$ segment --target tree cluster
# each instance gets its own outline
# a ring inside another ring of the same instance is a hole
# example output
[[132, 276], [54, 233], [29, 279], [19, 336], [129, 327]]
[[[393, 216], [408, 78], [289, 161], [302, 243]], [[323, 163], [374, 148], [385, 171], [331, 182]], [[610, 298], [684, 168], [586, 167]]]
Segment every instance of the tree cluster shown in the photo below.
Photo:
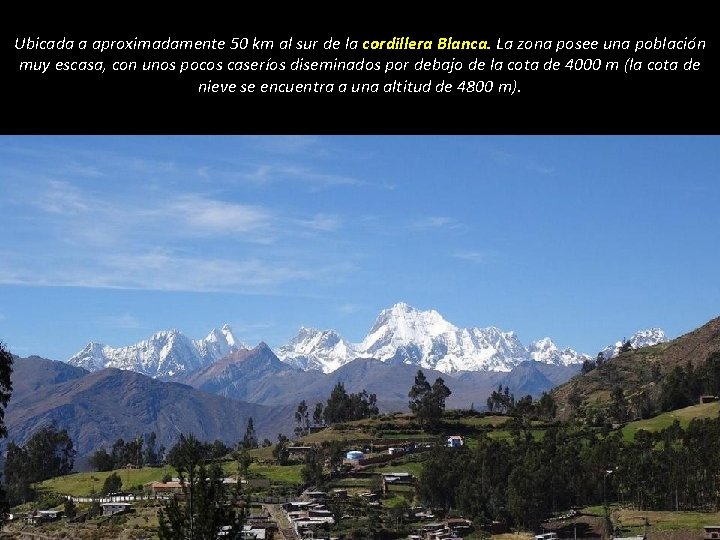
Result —
[[720, 351], [711, 354], [701, 366], [695, 368], [689, 361], [685, 367], [677, 366], [665, 377], [662, 387], [662, 391], [660, 399], [660, 407], [663, 411], [667, 411], [685, 407], [690, 405], [697, 404], [701, 395], [720, 395]]
[[414, 413], [418, 421], [423, 428], [435, 429], [440, 423], [445, 406], [446, 399], [451, 395], [451, 391], [445, 384], [442, 378], [438, 377], [432, 385], [428, 382], [422, 370], [418, 370], [413, 384], [407, 396], [410, 398], [409, 406], [410, 410]]
[[487, 407], [490, 412], [497, 412], [507, 414], [515, 405], [515, 396], [509, 392], [509, 387], [505, 386], [504, 391], [502, 385], [498, 385], [498, 390], [494, 390], [487, 399], [486, 403]]
[[[516, 417], [525, 418], [531, 420], [542, 420], [547, 422], [551, 421], [555, 418], [557, 411], [557, 405], [552, 395], [544, 391], [538, 400], [533, 400], [532, 395], [527, 395], [516, 401], [511, 393], [510, 400], [511, 405], [505, 412], [511, 416]], [[502, 400], [506, 398], [506, 394], [498, 394]], [[490, 408], [492, 395], [488, 400], [488, 408]]]
[[76, 452], [73, 447], [73, 443], [66, 429], [58, 430], [53, 426], [46, 426], [35, 432], [24, 446], [17, 445], [13, 440], [8, 445], [4, 473], [8, 499], [11, 506], [35, 499], [35, 494], [31, 484], [54, 477], [68, 474], [72, 471]]
[[178, 471], [183, 493], [181, 498], [177, 497], [170, 499], [159, 513], [159, 536], [161, 540], [174, 540], [180, 538], [190, 540], [205, 540], [209, 538], [217, 538], [220, 531], [224, 530], [224, 538], [235, 539], [242, 538], [243, 515], [234, 508], [235, 497], [225, 487], [222, 481], [223, 476], [220, 465], [209, 461], [208, 445], [200, 441], [191, 434], [181, 436], [179, 441], [168, 454], [168, 461]]
[[[213, 443], [200, 441], [191, 435], [193, 442], [193, 451], [199, 453], [201, 459], [205, 461], [209, 461], [221, 459], [231, 453], [231, 448], [221, 441], [216, 439]], [[176, 463], [179, 463], [179, 457], [187, 444], [187, 438], [182, 434], [178, 441], [167, 453], [166, 462], [177, 469]]]
[[[306, 455], [301, 474], [304, 484], [308, 486], [320, 487], [324, 486], [326, 479], [330, 477], [338, 471], [343, 463], [344, 451], [344, 445], [342, 441], [325, 441], [319, 445], [314, 445]], [[328, 474], [325, 473], [327, 468]]]
[[358, 420], [375, 416], [379, 413], [376, 394], [369, 394], [364, 388], [361, 392], [348, 394], [342, 382], [338, 382], [333, 389], [329, 398], [326, 402], [323, 412], [323, 419], [327, 425], [349, 421]]
[[[338, 382], [334, 387], [324, 406], [321, 401], [315, 405], [312, 416], [312, 423], [317, 426], [324, 424], [329, 425], [372, 417], [379, 414], [376, 394], [369, 394], [364, 388], [361, 392], [348, 394], [342, 382]], [[310, 412], [307, 404], [304, 399], [299, 405], [295, 413], [295, 418], [298, 425], [294, 431], [297, 436], [309, 434], [311, 425]]]
[[676, 424], [656, 434], [639, 431], [633, 441], [624, 441], [621, 433], [567, 425], [547, 429], [542, 440], [535, 440], [528, 431], [517, 429], [509, 441], [481, 437], [476, 448], [436, 448], [430, 456], [418, 480], [417, 493], [422, 501], [437, 508], [453, 508], [480, 522], [499, 520], [523, 527], [535, 526], [550, 514], [575, 506], [589, 506], [614, 501], [642, 510], [696, 510], [716, 508], [720, 505], [720, 456], [715, 445], [720, 438], [720, 418], [695, 420], [685, 430]]
[[164, 445], [158, 447], [156, 433], [152, 432], [148, 434], [139, 436], [131, 440], [126, 441], [122, 438], [117, 439], [109, 452], [103, 447], [95, 451], [88, 460], [89, 465], [94, 469], [100, 472], [123, 468], [129, 465], [137, 467], [150, 466], [159, 466], [162, 462], [165, 451]]

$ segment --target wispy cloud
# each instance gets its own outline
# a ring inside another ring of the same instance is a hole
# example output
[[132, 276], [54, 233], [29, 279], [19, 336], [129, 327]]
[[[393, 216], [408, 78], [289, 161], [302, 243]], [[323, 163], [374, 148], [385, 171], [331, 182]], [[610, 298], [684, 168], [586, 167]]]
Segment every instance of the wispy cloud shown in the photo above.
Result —
[[[207, 161], [163, 159], [166, 141], [162, 140], [158, 159], [70, 144], [67, 151], [49, 143], [25, 148], [0, 143], [0, 174], [5, 192], [0, 201], [5, 215], [0, 224], [12, 223], [13, 241], [6, 243], [0, 256], [0, 284], [160, 290], [240, 292], [244, 294], [284, 294], [310, 283], [317, 284], [345, 279], [357, 269], [333, 249], [339, 240], [337, 234], [349, 217], [322, 210], [322, 204], [307, 206], [291, 197], [281, 185], [267, 191], [268, 197], [258, 198], [261, 191], [245, 182], [237, 184], [238, 171], [247, 171], [256, 184], [294, 181], [315, 188], [362, 183], [353, 177], [319, 171], [307, 165], [271, 165], [254, 169], [246, 163], [233, 163], [234, 157]], [[105, 323], [135, 329], [140, 322], [127, 313], [106, 319]], [[312, 140], [290, 140], [278, 144], [300, 147], [314, 144]], [[323, 266], [317, 269], [318, 251], [322, 251]], [[306, 288], [302, 294], [314, 293]]]
[[330, 232], [335, 231], [341, 226], [341, 221], [340, 216], [324, 214], [316, 214], [313, 218], [297, 220], [298, 225], [313, 231], [317, 231]]
[[309, 136], [281, 135], [283, 136], [260, 136], [252, 137], [251, 140], [256, 148], [264, 151], [281, 154], [294, 155], [301, 154], [306, 155], [309, 153], [315, 156], [324, 156], [330, 153], [317, 137]]
[[541, 163], [531, 162], [526, 165], [526, 167], [529, 171], [537, 173], [543, 175], [552, 175], [556, 173], [556, 169], [555, 167], [542, 164]]
[[459, 229], [464, 226], [457, 219], [446, 216], [432, 216], [424, 218], [415, 221], [411, 224], [411, 228], [419, 230], [430, 229]]
[[361, 180], [348, 176], [318, 172], [304, 167], [293, 165], [280, 165], [272, 164], [258, 166], [253, 172], [242, 174], [241, 178], [255, 183], [262, 184], [281, 182], [293, 182], [310, 184], [315, 187], [325, 188], [334, 186], [349, 185], [359, 185], [364, 183]]
[[247, 294], [257, 293], [270, 294], [287, 284], [334, 282], [355, 269], [353, 265], [345, 262], [325, 264], [321, 269], [314, 265], [279, 259], [262, 259], [257, 257], [239, 258], [209, 258], [189, 256], [158, 250], [154, 252], [140, 253], [106, 254], [74, 260], [47, 259], [43, 265], [34, 265], [26, 260], [12, 268], [0, 267], [0, 283], [5, 284], [43, 286], [69, 286], [74, 287], [198, 292], [233, 292]]
[[488, 258], [487, 254], [478, 251], [474, 251], [459, 251], [452, 253], [452, 257], [474, 263], [478, 264], [487, 262]]
[[271, 224], [272, 216], [267, 210], [257, 206], [247, 205], [214, 200], [194, 195], [183, 195], [171, 202], [167, 208], [172, 215], [178, 220], [183, 220], [198, 231], [212, 233], [244, 233], [261, 229], [265, 229]]
[[102, 317], [101, 322], [105, 325], [112, 328], [127, 329], [137, 329], [142, 328], [141, 322], [134, 316], [128, 313], [126, 313], [119, 315], [113, 315]]
[[529, 172], [545, 176], [556, 174], [556, 167], [534, 157], [516, 154], [495, 148], [490, 148], [485, 151], [490, 159], [501, 165], [510, 166], [524, 169]]
[[65, 181], [50, 180], [47, 189], [37, 201], [36, 205], [46, 212], [64, 215], [72, 215], [88, 211], [91, 205], [78, 188]]
[[340, 305], [336, 310], [341, 313], [346, 315], [353, 314], [359, 311], [361, 307], [360, 305], [353, 303], [347, 303]]

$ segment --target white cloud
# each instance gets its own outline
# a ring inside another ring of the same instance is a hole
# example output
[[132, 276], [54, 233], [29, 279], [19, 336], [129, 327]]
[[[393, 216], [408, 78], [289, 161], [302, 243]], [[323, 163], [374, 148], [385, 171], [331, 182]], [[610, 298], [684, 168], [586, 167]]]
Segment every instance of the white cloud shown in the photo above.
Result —
[[331, 280], [351, 269], [347, 264], [326, 265], [322, 269], [301, 267], [298, 263], [278, 262], [253, 258], [241, 259], [188, 257], [158, 250], [139, 254], [106, 254], [93, 259], [86, 258], [78, 261], [46, 261], [44, 265], [21, 264], [16, 269], [0, 268], [0, 283], [42, 286], [71, 286], [78, 287], [177, 291], [208, 292], [268, 293], [283, 285], [300, 282], [322, 282]]
[[261, 207], [225, 202], [192, 195], [184, 195], [174, 200], [168, 207], [169, 212], [177, 219], [184, 221], [197, 230], [215, 233], [244, 233], [269, 227], [272, 218], [270, 213]]
[[337, 308], [337, 311], [343, 314], [347, 315], [357, 313], [360, 309], [360, 305], [353, 303], [345, 303]]
[[328, 151], [321, 143], [317, 137], [309, 136], [283, 135], [281, 136], [258, 136], [250, 138], [258, 149], [274, 153], [295, 155], [300, 154], [306, 155], [309, 153], [314, 156], [327, 155]]
[[452, 257], [468, 261], [474, 263], [483, 263], [487, 261], [487, 255], [481, 252], [475, 251], [459, 251], [452, 254]]
[[315, 187], [327, 187], [343, 185], [359, 185], [364, 183], [358, 179], [352, 177], [340, 175], [321, 173], [317, 172], [301, 167], [293, 165], [260, 165], [255, 171], [240, 175], [244, 179], [259, 184], [274, 183], [283, 181], [298, 182], [309, 184]]
[[91, 204], [78, 188], [68, 183], [63, 181], [50, 180], [48, 188], [37, 201], [36, 205], [46, 212], [64, 215], [73, 215], [86, 212], [91, 206]]
[[340, 226], [341, 220], [337, 215], [317, 214], [310, 219], [298, 220], [298, 224], [306, 228], [317, 231], [329, 232], [336, 231]]
[[425, 229], [439, 229], [443, 228], [448, 229], [457, 229], [462, 228], [462, 224], [457, 219], [445, 216], [431, 216], [416, 221], [412, 223], [412, 228], [420, 230]]
[[106, 316], [101, 319], [104, 324], [112, 328], [129, 329], [137, 329], [142, 328], [141, 322], [135, 317], [128, 313], [124, 313], [126, 314]]

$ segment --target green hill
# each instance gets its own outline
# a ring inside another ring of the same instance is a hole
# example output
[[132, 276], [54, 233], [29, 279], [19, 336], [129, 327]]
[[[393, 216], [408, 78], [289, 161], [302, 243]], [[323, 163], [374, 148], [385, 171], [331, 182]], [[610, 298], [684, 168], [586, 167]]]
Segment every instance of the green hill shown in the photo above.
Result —
[[631, 440], [639, 430], [645, 430], [653, 432], [659, 431], [672, 425], [677, 419], [682, 427], [686, 427], [692, 419], [699, 418], [716, 418], [720, 412], [720, 402], [707, 403], [695, 405], [681, 409], [664, 413], [649, 419], [640, 420], [629, 423], [621, 429], [625, 440]]
[[607, 417], [613, 391], [622, 390], [629, 416], [636, 418], [647, 416], [648, 412], [658, 409], [663, 384], [669, 374], [677, 367], [684, 367], [689, 364], [697, 368], [705, 363], [712, 354], [720, 352], [720, 316], [710, 321], [701, 327], [670, 342], [626, 352], [605, 362], [601, 367], [593, 369], [587, 373], [578, 375], [566, 383], [557, 387], [552, 393], [558, 405], [558, 415], [560, 419], [567, 419], [572, 416], [584, 418], [592, 424], [598, 418], [603, 415]]

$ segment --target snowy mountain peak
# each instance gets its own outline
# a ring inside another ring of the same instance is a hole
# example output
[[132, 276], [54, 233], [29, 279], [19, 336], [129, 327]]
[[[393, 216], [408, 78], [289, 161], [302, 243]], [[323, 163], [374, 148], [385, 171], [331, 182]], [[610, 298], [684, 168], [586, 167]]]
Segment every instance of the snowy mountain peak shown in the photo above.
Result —
[[391, 355], [400, 347], [426, 340], [457, 331], [457, 327], [448, 322], [435, 310], [420, 311], [404, 303], [399, 303], [381, 312], [367, 336], [360, 346], [363, 351], [373, 356], [379, 355], [380, 359], [384, 356]]
[[586, 360], [591, 359], [589, 355], [579, 353], [569, 348], [560, 350], [551, 338], [547, 337], [530, 343], [527, 348], [529, 354], [531, 359], [540, 362], [557, 365], [567, 366], [581, 363]]
[[[638, 349], [644, 347], [651, 346], [669, 341], [663, 330], [659, 328], [649, 328], [651, 329], [642, 330], [635, 333], [626, 341], [629, 341], [632, 349]], [[621, 340], [604, 348], [600, 353], [607, 360], [619, 355], [624, 342]]]
[[[403, 301], [381, 311], [367, 335], [361, 343], [355, 344], [348, 343], [335, 332], [302, 328], [290, 342], [276, 351], [277, 356], [282, 360], [302, 369], [316, 369], [328, 373], [358, 357], [372, 357], [386, 362], [412, 364], [451, 373], [466, 370], [480, 370], [509, 371], [520, 363], [530, 359], [529, 353], [517, 338], [515, 332], [505, 332], [496, 327], [480, 328], [460, 328], [447, 321], [435, 310], [420, 311]], [[572, 363], [571, 356], [562, 351], [541, 360], [564, 365]]]
[[357, 357], [357, 350], [353, 345], [347, 342], [336, 332], [332, 330], [318, 330], [313, 328], [301, 327], [297, 335], [291, 339], [289, 343], [279, 348], [276, 353], [279, 358], [289, 364], [304, 370], [319, 370], [327, 373], [331, 372]]
[[70, 364], [94, 371], [109, 367], [135, 371], [152, 377], [171, 378], [194, 370], [214, 362], [230, 353], [246, 347], [234, 337], [229, 326], [225, 325], [219, 330], [214, 328], [205, 339], [194, 341], [189, 339], [176, 329], [155, 332], [150, 338], [129, 346], [116, 348], [96, 343], [91, 343], [67, 361]]

